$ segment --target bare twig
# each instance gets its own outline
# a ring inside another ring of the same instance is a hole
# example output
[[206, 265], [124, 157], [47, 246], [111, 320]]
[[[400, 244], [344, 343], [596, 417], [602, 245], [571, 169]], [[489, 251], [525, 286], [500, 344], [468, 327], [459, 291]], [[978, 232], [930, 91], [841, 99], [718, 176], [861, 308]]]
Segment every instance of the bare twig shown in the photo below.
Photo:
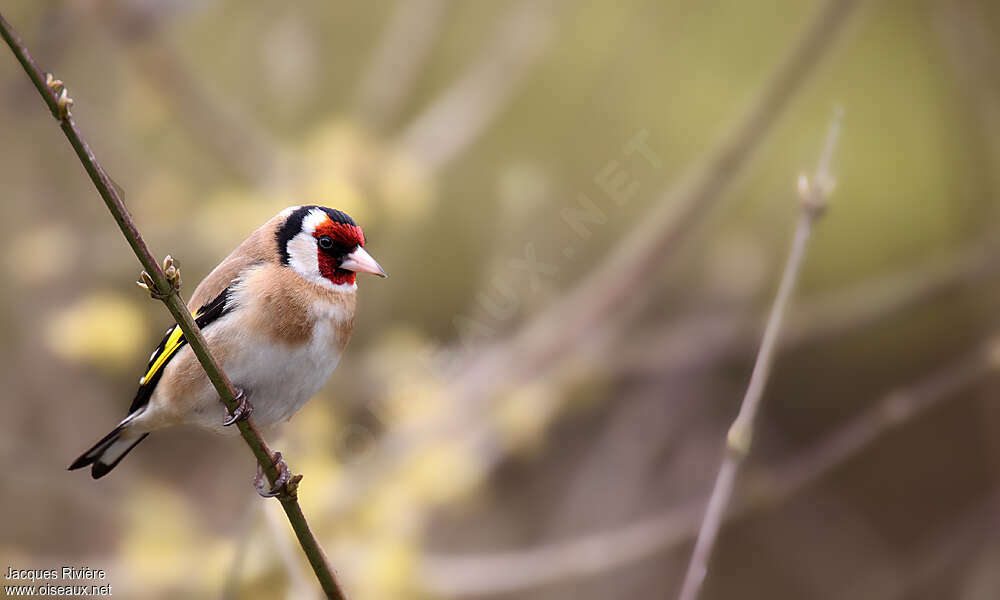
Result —
[[[50, 76], [44, 76], [11, 26], [0, 13], [0, 32], [56, 119], [129, 244], [145, 270], [143, 278], [153, 295], [162, 300], [177, 322], [192, 350], [199, 360], [231, 415], [237, 410], [234, 387], [209, 351], [203, 335], [179, 294], [179, 275], [168, 259], [162, 269], [147, 247], [116, 188], [99, 163], [78, 129], [70, 113], [72, 102], [64, 85]], [[334, 577], [321, 548], [312, 533], [298, 503], [294, 486], [286, 485], [278, 498], [325, 593], [332, 598], [345, 597]], [[274, 463], [274, 456], [252, 421], [248, 419], [236, 422], [239, 430], [272, 485], [278, 480], [279, 472]]]
[[[505, 552], [464, 555], [428, 554], [423, 563], [423, 584], [435, 594], [460, 597], [494, 595], [600, 574], [676, 548], [692, 539], [697, 533], [704, 500], [696, 500], [614, 530], [595, 533], [527, 549]], [[1000, 364], [1000, 340], [994, 337], [948, 365], [908, 385], [893, 390], [815, 446], [776, 466], [750, 474], [740, 488], [731, 509], [725, 515], [725, 522], [743, 519], [759, 511], [779, 506], [868, 448], [876, 441], [912, 422], [996, 370]]]
[[423, 585], [434, 594], [447, 597], [470, 597], [509, 594], [540, 586], [604, 573], [639, 561], [689, 539], [696, 526], [701, 507], [694, 502], [679, 508], [611, 531], [601, 532], [518, 551], [455, 556], [429, 554], [424, 557], [422, 567]]
[[176, 120], [191, 136], [196, 137], [200, 146], [208, 149], [219, 164], [229, 169], [244, 180], [262, 187], [292, 171], [295, 159], [275, 136], [271, 135], [254, 119], [249, 116], [250, 111], [240, 104], [241, 97], [237, 94], [222, 99], [217, 91], [206, 85], [178, 55], [168, 42], [160, 40], [156, 45], [136, 46], [127, 54], [137, 74], [156, 88], [172, 107]]
[[356, 109], [370, 125], [377, 129], [383, 128], [394, 120], [412, 88], [416, 78], [432, 48], [449, 6], [448, 0], [399, 0], [381, 37], [367, 69], [359, 86]]
[[440, 170], [481, 134], [505, 106], [513, 90], [542, 55], [552, 33], [556, 0], [521, 0], [498, 26], [495, 35], [478, 58], [462, 76], [409, 125], [400, 137], [399, 144], [432, 171]]
[[171, 107], [175, 122], [213, 156], [217, 163], [245, 181], [262, 186], [275, 176], [284, 176], [293, 168], [293, 158], [277, 138], [266, 131], [241, 102], [245, 98], [236, 92], [222, 98], [220, 92], [196, 73], [162, 32], [166, 24], [172, 22], [170, 15], [180, 8], [164, 3], [141, 5], [130, 3], [118, 3], [114, 5], [96, 5], [95, 10], [111, 34], [110, 39], [127, 51], [123, 53], [136, 75], [155, 89]]
[[737, 477], [751, 447], [754, 426], [770, 371], [774, 352], [781, 327], [807, 248], [813, 225], [818, 217], [825, 211], [828, 195], [834, 184], [829, 170], [832, 154], [840, 129], [839, 113], [832, 123], [813, 181], [809, 180], [804, 174], [800, 176], [799, 189], [801, 200], [801, 212], [793, 242], [766, 328], [754, 368], [739, 412], [727, 435], [725, 457], [718, 473], [679, 596], [679, 600], [696, 600], [707, 572], [708, 564], [731, 498]]
[[989, 21], [983, 10], [983, 4], [969, 0], [938, 0], [932, 4], [934, 21], [940, 40], [956, 74], [959, 86], [972, 110], [968, 111], [972, 136], [979, 141], [986, 164], [982, 170], [994, 190], [1000, 189], [1000, 171], [994, 167], [1000, 162], [1000, 88], [1000, 79], [996, 67], [996, 40], [987, 25]]

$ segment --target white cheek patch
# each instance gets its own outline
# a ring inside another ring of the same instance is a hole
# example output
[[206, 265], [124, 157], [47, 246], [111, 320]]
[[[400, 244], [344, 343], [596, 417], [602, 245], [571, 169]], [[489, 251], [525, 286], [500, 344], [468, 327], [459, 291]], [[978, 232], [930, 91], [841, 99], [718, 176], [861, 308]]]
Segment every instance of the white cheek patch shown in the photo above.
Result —
[[287, 245], [287, 249], [289, 257], [289, 264], [297, 273], [310, 282], [326, 287], [332, 287], [333, 283], [321, 275], [319, 268], [317, 244], [311, 233], [303, 231], [290, 240]]

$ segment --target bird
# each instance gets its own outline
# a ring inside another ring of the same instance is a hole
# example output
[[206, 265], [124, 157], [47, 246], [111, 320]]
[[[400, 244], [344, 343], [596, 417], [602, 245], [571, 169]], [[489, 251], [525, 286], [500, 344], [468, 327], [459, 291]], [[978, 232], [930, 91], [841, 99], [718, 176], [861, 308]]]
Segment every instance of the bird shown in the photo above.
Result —
[[[220, 402], [220, 398], [178, 326], [169, 327], [151, 355], [126, 417], [109, 433], [69, 465], [69, 471], [91, 466], [91, 476], [98, 480], [117, 466], [131, 450], [154, 431], [178, 425], [192, 425], [220, 433], [233, 432], [232, 424], [253, 414], [255, 424], [268, 430], [291, 418], [325, 383], [338, 364], [354, 329], [358, 272], [386, 277], [384, 270], [366, 250], [363, 231], [348, 214], [328, 207], [310, 205], [287, 207], [258, 228], [200, 282], [187, 305], [203, 333], [210, 351], [237, 390], [238, 409], [231, 415]], [[276, 495], [276, 489], [263, 491], [259, 464], [256, 485], [261, 495]]]

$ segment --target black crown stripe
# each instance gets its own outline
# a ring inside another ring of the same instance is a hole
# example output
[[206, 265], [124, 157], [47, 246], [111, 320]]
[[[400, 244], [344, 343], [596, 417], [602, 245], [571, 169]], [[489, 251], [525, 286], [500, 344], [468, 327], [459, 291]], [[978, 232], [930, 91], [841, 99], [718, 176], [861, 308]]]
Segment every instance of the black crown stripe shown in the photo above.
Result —
[[326, 207], [314, 205], [307, 205], [299, 208], [290, 215], [276, 233], [276, 238], [282, 264], [288, 265], [290, 260], [287, 246], [290, 240], [301, 232], [304, 219], [309, 212], [315, 209], [323, 210], [333, 222], [347, 225], [356, 226], [354, 220], [344, 212]]

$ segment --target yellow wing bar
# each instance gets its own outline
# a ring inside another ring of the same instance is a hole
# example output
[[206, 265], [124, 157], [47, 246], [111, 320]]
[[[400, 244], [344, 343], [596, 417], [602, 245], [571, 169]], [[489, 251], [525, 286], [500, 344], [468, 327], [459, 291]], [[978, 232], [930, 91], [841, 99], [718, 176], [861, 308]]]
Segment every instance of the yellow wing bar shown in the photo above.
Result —
[[[175, 325], [168, 336], [164, 343], [163, 349], [156, 357], [143, 377], [139, 379], [139, 384], [143, 385], [153, 377], [163, 366], [167, 361], [184, 343], [183, 334], [179, 326]], [[197, 317], [197, 312], [192, 312], [193, 316]]]

